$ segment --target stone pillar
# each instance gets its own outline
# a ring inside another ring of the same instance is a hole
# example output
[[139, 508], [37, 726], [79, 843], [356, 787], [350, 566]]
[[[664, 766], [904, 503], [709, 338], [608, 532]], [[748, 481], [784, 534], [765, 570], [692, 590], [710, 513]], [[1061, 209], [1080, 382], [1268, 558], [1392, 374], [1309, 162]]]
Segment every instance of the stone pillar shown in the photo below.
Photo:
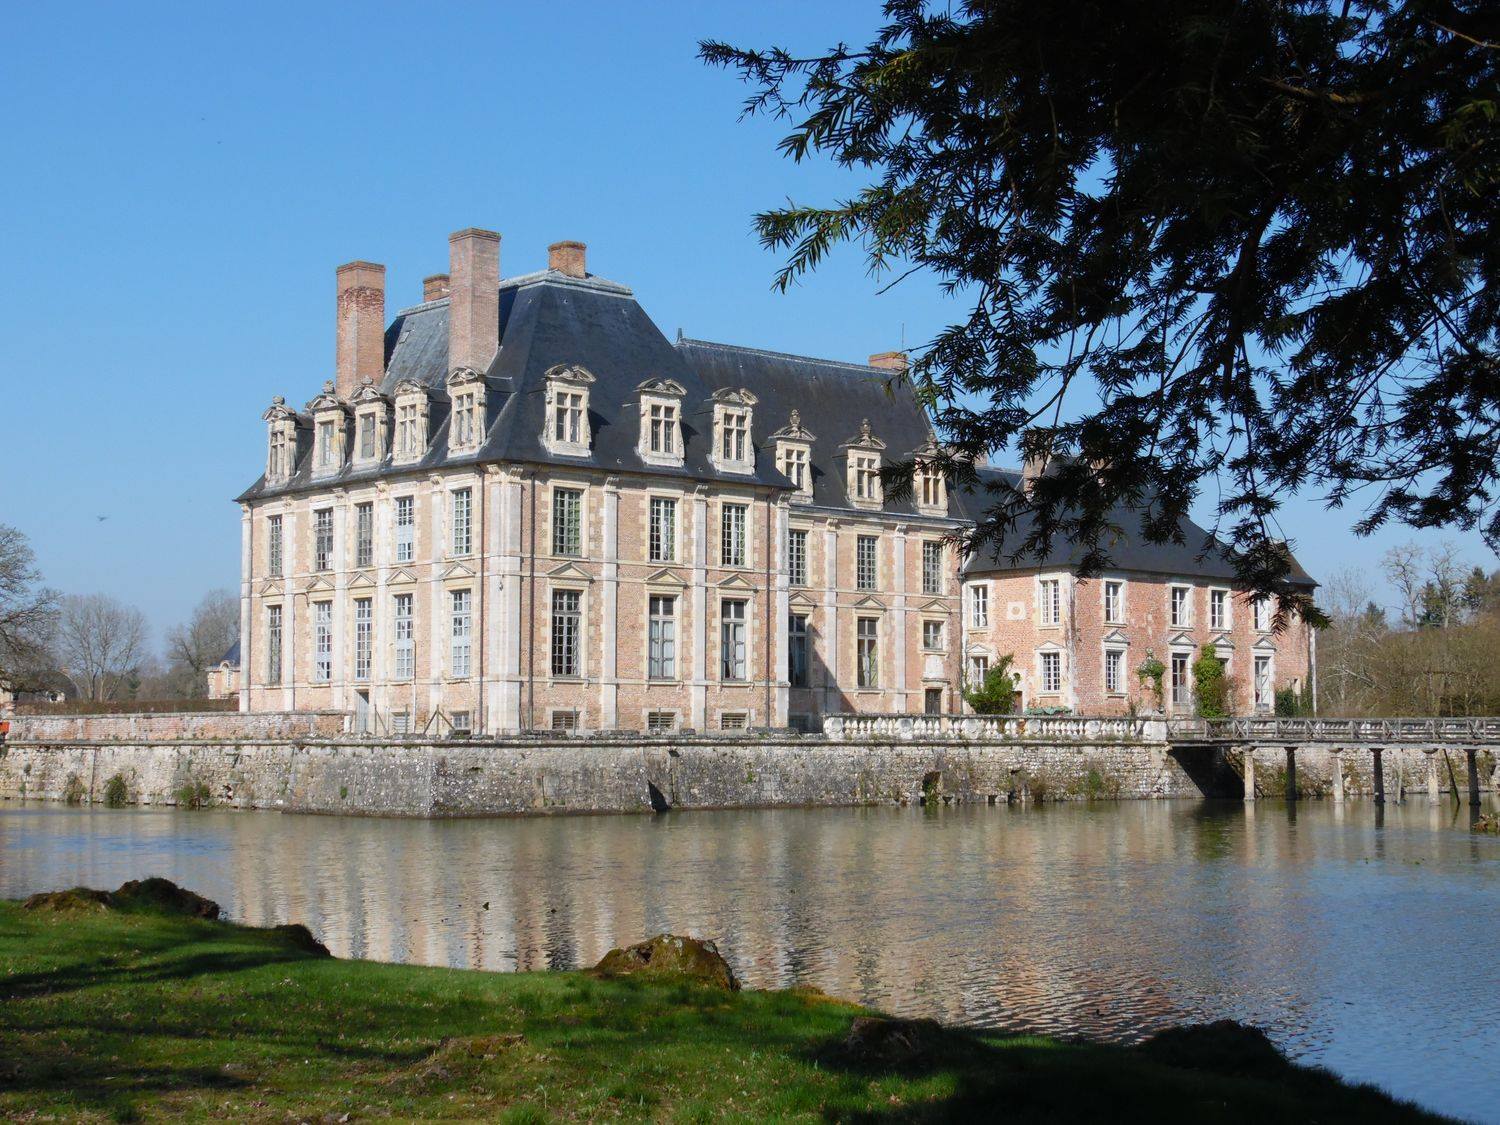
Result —
[[238, 707], [241, 712], [251, 710], [250, 695], [250, 685], [253, 671], [256, 666], [256, 657], [253, 645], [252, 620], [253, 519], [251, 507], [244, 503], [241, 507], [242, 513], [242, 575], [240, 595], [240, 661], [238, 693]]
[[1245, 801], [1254, 801], [1256, 797], [1254, 746], [1246, 746], [1243, 752], [1244, 796]]
[[348, 696], [347, 685], [352, 676], [348, 662], [352, 647], [347, 641], [348, 619], [348, 569], [350, 556], [347, 540], [350, 535], [349, 502], [347, 493], [341, 488], [334, 492], [332, 568], [335, 591], [333, 597], [333, 619], [332, 664], [330, 680], [332, 707], [339, 710], [352, 710], [353, 700]]
[[284, 578], [282, 658], [282, 710], [295, 710], [298, 647], [297, 642], [298, 615], [296, 609], [298, 597], [306, 597], [297, 593], [293, 577], [298, 574], [297, 561], [301, 545], [297, 537], [296, 507], [289, 504], [284, 508], [283, 523]]
[[382, 731], [382, 718], [390, 712], [391, 652], [394, 640], [392, 623], [393, 605], [389, 590], [390, 562], [393, 556], [392, 507], [389, 482], [381, 480], [375, 485], [372, 552], [376, 582], [374, 600], [370, 697], [372, 731]]
[[1286, 800], [1295, 802], [1298, 798], [1296, 766], [1296, 747], [1288, 746], [1285, 751], [1286, 757]]
[[840, 520], [832, 519], [826, 522], [825, 541], [824, 617], [823, 626], [823, 661], [825, 669], [824, 702], [824, 714], [836, 713], [842, 709], [838, 699], [839, 628], [838, 613], [838, 547]]
[[1477, 748], [1471, 747], [1466, 750], [1468, 799], [1471, 807], [1480, 807], [1480, 792], [1477, 761]]
[[789, 724], [788, 635], [789, 603], [789, 584], [785, 554], [788, 531], [789, 501], [784, 494], [775, 501], [774, 510], [775, 525], [773, 538], [775, 595], [773, 604], [775, 645], [774, 650], [774, 668], [773, 711], [768, 721], [772, 726], [783, 727]]
[[906, 694], [907, 680], [907, 660], [909, 645], [906, 602], [907, 563], [906, 554], [908, 527], [903, 524], [895, 528], [892, 554], [893, 560], [892, 609], [894, 672], [892, 679], [898, 711], [902, 713], [921, 713], [921, 705], [913, 707]]
[[1330, 759], [1334, 802], [1341, 805], [1345, 798], [1345, 790], [1342, 766], [1342, 748], [1336, 747], [1329, 747], [1328, 754]]
[[693, 524], [691, 588], [693, 621], [692, 636], [692, 670], [690, 710], [690, 727], [699, 731], [706, 729], [707, 659], [708, 648], [707, 565], [708, 521], [707, 487], [700, 485], [694, 488], [692, 502]]
[[618, 573], [619, 477], [611, 476], [606, 478], [603, 491], [604, 499], [601, 592], [602, 596], [601, 615], [602, 648], [600, 698], [600, 730], [617, 729], [618, 683], [617, 668], [618, 624]]
[[1383, 806], [1385, 802], [1384, 769], [1383, 764], [1383, 749], [1378, 747], [1372, 747], [1371, 751], [1373, 758], [1373, 772], [1374, 800], [1375, 804]]
[[[434, 475], [429, 478], [430, 489], [429, 522], [430, 563], [427, 573], [429, 592], [429, 619], [428, 623], [429, 665], [427, 708], [429, 717], [442, 706], [443, 682], [446, 674], [450, 647], [450, 631], [445, 628], [444, 586], [442, 574], [446, 539], [445, 492], [441, 477]], [[442, 733], [441, 724], [433, 724], [433, 733]], [[418, 725], [418, 715], [412, 716], [414, 727]]]
[[1437, 746], [1423, 749], [1426, 758], [1427, 794], [1430, 802], [1437, 803], [1440, 799], [1440, 785], [1436, 759], [1438, 750]]
[[496, 579], [500, 589], [497, 607], [497, 659], [495, 663], [499, 682], [499, 730], [517, 732], [521, 730], [522, 685], [521, 650], [522, 633], [523, 561], [522, 520], [524, 501], [522, 472], [511, 470], [501, 472], [499, 487], [499, 514], [494, 531], [498, 539], [499, 563]]

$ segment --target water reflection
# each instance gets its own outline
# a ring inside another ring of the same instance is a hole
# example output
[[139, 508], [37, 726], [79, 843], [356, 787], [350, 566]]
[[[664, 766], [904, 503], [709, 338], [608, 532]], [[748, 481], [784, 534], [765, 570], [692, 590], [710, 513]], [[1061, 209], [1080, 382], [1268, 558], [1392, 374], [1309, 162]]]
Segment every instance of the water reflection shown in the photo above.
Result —
[[304, 921], [339, 955], [503, 970], [577, 967], [595, 962], [609, 947], [666, 929], [713, 937], [752, 986], [807, 984], [896, 1011], [976, 1024], [1131, 1039], [1169, 1023], [1231, 1016], [1265, 1026], [1292, 1053], [1452, 1113], [1482, 1117], [1496, 1086], [1487, 1071], [1500, 1049], [1500, 1017], [1492, 1000], [1500, 975], [1487, 954], [1500, 908], [1500, 840], [1470, 834], [1468, 810], [1421, 801], [1378, 808], [1366, 802], [1134, 803], [1018, 809], [790, 811], [541, 820], [400, 821], [297, 817], [260, 813], [83, 810], [15, 805], [0, 811], [0, 896], [72, 884], [113, 886], [127, 878], [161, 873], [220, 901], [234, 918], [258, 925]]

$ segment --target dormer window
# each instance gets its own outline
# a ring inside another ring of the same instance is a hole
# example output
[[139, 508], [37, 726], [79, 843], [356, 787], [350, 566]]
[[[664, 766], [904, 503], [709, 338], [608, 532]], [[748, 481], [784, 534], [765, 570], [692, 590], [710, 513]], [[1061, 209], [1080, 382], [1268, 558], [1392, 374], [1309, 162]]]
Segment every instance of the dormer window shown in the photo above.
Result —
[[429, 399], [425, 386], [414, 380], [404, 380], [395, 387], [396, 405], [396, 431], [393, 460], [399, 463], [418, 460], [425, 454], [429, 439]]
[[285, 405], [285, 399], [276, 395], [271, 406], [263, 415], [263, 420], [268, 423], [268, 450], [266, 476], [268, 482], [282, 482], [290, 478], [296, 467], [298, 417], [297, 413]]
[[925, 514], [946, 514], [947, 504], [945, 476], [937, 460], [941, 452], [934, 433], [930, 429], [925, 444], [913, 452], [914, 463], [913, 476], [913, 499], [918, 510]]
[[452, 372], [447, 381], [452, 403], [452, 422], [450, 427], [449, 446], [452, 451], [475, 450], [482, 442], [485, 430], [485, 386], [483, 377], [471, 369], [461, 368]]
[[746, 473], [754, 471], [754, 453], [752, 439], [752, 408], [758, 400], [750, 391], [741, 388], [737, 390], [722, 389], [714, 393], [714, 436], [712, 462], [721, 471]]
[[546, 422], [543, 441], [551, 453], [573, 456], [589, 456], [591, 436], [588, 418], [589, 388], [595, 381], [595, 377], [580, 365], [557, 365], [546, 371]]
[[868, 418], [862, 422], [859, 435], [842, 445], [847, 451], [846, 495], [854, 507], [879, 508], [883, 501], [880, 474], [885, 444], [873, 436]]
[[681, 466], [683, 462], [683, 444], [681, 434], [681, 401], [685, 391], [681, 384], [669, 379], [650, 379], [639, 384], [641, 429], [637, 451], [645, 463], [661, 466]]
[[355, 432], [353, 460], [356, 465], [367, 466], [377, 463], [385, 458], [389, 426], [389, 401], [367, 377], [353, 398], [355, 417]]
[[323, 391], [306, 406], [314, 421], [314, 455], [313, 462], [315, 474], [331, 474], [340, 470], [344, 464], [348, 412], [346, 404], [336, 393], [334, 383], [330, 381], [324, 383]]
[[811, 501], [813, 494], [811, 451], [814, 435], [803, 427], [799, 410], [793, 409], [788, 424], [769, 436], [776, 444], [777, 469], [792, 482], [796, 490], [792, 498], [799, 501]]
[[338, 449], [335, 434], [335, 429], [333, 421], [325, 419], [317, 422], [317, 431], [316, 442], [318, 450], [317, 463], [320, 469], [326, 470], [336, 468], [338, 464]]

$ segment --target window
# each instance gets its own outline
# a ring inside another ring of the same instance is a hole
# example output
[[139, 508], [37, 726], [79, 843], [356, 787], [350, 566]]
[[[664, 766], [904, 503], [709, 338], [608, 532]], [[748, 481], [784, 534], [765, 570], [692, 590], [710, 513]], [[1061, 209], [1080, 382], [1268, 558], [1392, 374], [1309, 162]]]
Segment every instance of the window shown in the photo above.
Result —
[[372, 601], [366, 597], [354, 601], [355, 634], [354, 677], [355, 681], [368, 681], [371, 675], [373, 622]]
[[745, 412], [725, 410], [721, 420], [721, 458], [727, 462], [742, 463], [748, 461], [749, 443], [749, 417]]
[[331, 679], [332, 665], [332, 602], [314, 602], [314, 662], [313, 677], [315, 681], [326, 682]]
[[578, 713], [574, 710], [553, 710], [550, 717], [550, 726], [553, 731], [563, 733], [576, 731], [578, 726]]
[[267, 609], [267, 654], [266, 681], [268, 685], [277, 685], [282, 682], [283, 668], [283, 659], [282, 650], [283, 642], [282, 605], [269, 605]]
[[317, 423], [317, 442], [319, 453], [318, 466], [323, 469], [334, 467], [337, 463], [337, 451], [335, 447], [334, 436], [335, 432], [334, 423], [330, 420], [322, 420]]
[[331, 570], [333, 545], [333, 509], [319, 509], [314, 514], [314, 570], [319, 571]]
[[971, 655], [968, 662], [968, 684], [974, 688], [981, 687], [987, 678], [989, 670], [989, 661], [986, 655]]
[[1254, 700], [1257, 710], [1270, 709], [1274, 701], [1274, 694], [1272, 684], [1272, 657], [1257, 654], [1254, 658], [1253, 672]]
[[877, 581], [877, 537], [860, 535], [856, 539], [856, 588], [860, 590], [875, 590]]
[[857, 686], [861, 688], [877, 688], [879, 684], [878, 619], [862, 617], [857, 619], [856, 636]]
[[1109, 648], [1104, 651], [1104, 687], [1107, 694], [1116, 695], [1124, 693], [1124, 670], [1125, 654], [1124, 650], [1116, 648]]
[[876, 454], [860, 453], [850, 453], [850, 461], [854, 500], [876, 503], [880, 501], [879, 458]]
[[582, 542], [581, 529], [583, 492], [575, 489], [553, 489], [553, 555], [576, 557], [582, 555]]
[[360, 415], [359, 420], [359, 433], [358, 454], [361, 460], [373, 460], [376, 456], [376, 428], [377, 420], [375, 414], [367, 412]]
[[937, 467], [928, 463], [919, 463], [914, 469], [914, 494], [919, 507], [929, 509], [941, 509], [946, 507], [946, 501], [943, 475]]
[[648, 676], [652, 679], [674, 679], [676, 675], [676, 598], [672, 596], [651, 595], [648, 602]]
[[356, 525], [355, 566], [360, 567], [370, 567], [373, 563], [374, 513], [372, 502], [358, 503], [355, 508]]
[[746, 505], [725, 503], [721, 510], [721, 565], [727, 567], [742, 567], [746, 565], [747, 520], [748, 509]]
[[479, 415], [479, 401], [477, 393], [472, 390], [455, 393], [453, 400], [454, 428], [454, 445], [458, 448], [467, 448], [477, 445], [482, 435], [482, 427]]
[[801, 586], [807, 584], [807, 562], [808, 532], [803, 529], [789, 529], [787, 551], [789, 584]]
[[417, 458], [424, 451], [426, 443], [424, 429], [424, 415], [421, 402], [408, 402], [397, 405], [397, 431], [396, 452], [398, 457], [405, 459]]
[[747, 602], [743, 600], [729, 600], [721, 603], [721, 679], [725, 681], [744, 681], [747, 677]]
[[721, 712], [720, 719], [720, 730], [745, 730], [748, 726], [748, 713], [741, 711], [736, 712]]
[[453, 735], [466, 736], [472, 734], [472, 712], [468, 710], [456, 710], [451, 713], [450, 722]]
[[451, 641], [449, 676], [457, 678], [471, 675], [472, 626], [472, 593], [468, 590], [455, 590], [450, 592]]
[[669, 711], [649, 711], [646, 715], [646, 727], [647, 733], [654, 734], [668, 733], [676, 730], [677, 720], [676, 712]]
[[1053, 651], [1040, 653], [1040, 666], [1041, 692], [1045, 694], [1056, 694], [1061, 692], [1061, 653]]
[[452, 518], [451, 523], [451, 544], [452, 554], [456, 556], [468, 555], [472, 549], [472, 489], [465, 488], [454, 490], [451, 494]]
[[393, 733], [399, 736], [409, 734], [411, 730], [411, 713], [406, 710], [392, 711], [391, 724]]
[[922, 589], [924, 594], [937, 595], [943, 593], [943, 563], [944, 551], [942, 542], [923, 541], [922, 546]]
[[273, 577], [279, 577], [283, 575], [283, 527], [281, 515], [271, 515], [268, 520], [268, 574]]
[[808, 687], [809, 644], [808, 618], [801, 614], [791, 614], [788, 623], [788, 680], [791, 687]]
[[554, 442], [560, 445], [580, 446], [585, 444], [584, 416], [585, 402], [583, 391], [561, 390], [555, 391], [552, 431]]
[[1216, 630], [1223, 630], [1229, 628], [1229, 604], [1228, 591], [1221, 589], [1212, 589], [1209, 593], [1209, 605], [1210, 627]]
[[648, 449], [652, 453], [668, 456], [676, 455], [677, 411], [677, 404], [654, 402], [649, 405], [648, 418]]
[[669, 497], [652, 496], [649, 500], [649, 529], [648, 544], [650, 562], [671, 562], [676, 560], [676, 527], [677, 501]]
[[1174, 585], [1170, 589], [1170, 624], [1174, 627], [1187, 627], [1191, 625], [1191, 587]]
[[943, 625], [942, 620], [924, 620], [922, 624], [922, 646], [924, 650], [933, 651], [940, 651], [944, 650]]
[[939, 715], [943, 713], [943, 690], [939, 688], [925, 688], [924, 693], [924, 714], [931, 715]]
[[414, 560], [415, 505], [413, 496], [403, 496], [395, 498], [395, 563], [408, 563]]
[[1188, 707], [1191, 703], [1190, 654], [1174, 651], [1170, 657], [1170, 682], [1171, 702], [1174, 709]]
[[394, 678], [401, 680], [411, 679], [414, 675], [414, 642], [413, 595], [408, 592], [394, 595]]
[[989, 610], [988, 588], [985, 584], [970, 587], [970, 626], [976, 628], [987, 628], [989, 621]]
[[810, 480], [808, 466], [808, 450], [802, 446], [786, 445], [781, 449], [781, 472], [789, 479], [799, 492], [810, 491]]
[[1124, 583], [1118, 580], [1106, 580], [1103, 584], [1104, 610], [1104, 619], [1107, 624], [1124, 624], [1123, 593]]
[[551, 657], [551, 674], [555, 677], [578, 677], [580, 671], [581, 592], [574, 590], [553, 590], [552, 595]]
[[1044, 626], [1055, 626], [1060, 624], [1060, 579], [1040, 579], [1039, 584], [1039, 614], [1040, 624]]
[[278, 425], [270, 431], [270, 452], [268, 466], [268, 476], [274, 479], [281, 479], [289, 476], [292, 470], [292, 453], [293, 443], [290, 433]]
[[1264, 597], [1257, 597], [1253, 602], [1253, 626], [1256, 631], [1265, 632], [1270, 630], [1271, 617], [1269, 600]]

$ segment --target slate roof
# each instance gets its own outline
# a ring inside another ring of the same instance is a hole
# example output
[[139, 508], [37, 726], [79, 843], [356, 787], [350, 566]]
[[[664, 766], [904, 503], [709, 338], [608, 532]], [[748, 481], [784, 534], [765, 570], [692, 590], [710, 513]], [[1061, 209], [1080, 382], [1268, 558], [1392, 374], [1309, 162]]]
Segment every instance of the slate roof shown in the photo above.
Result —
[[241, 656], [241, 647], [240, 640], [236, 639], [221, 657], [218, 663], [222, 665], [227, 664], [233, 667], [239, 667]]
[[[1122, 506], [1113, 511], [1111, 521], [1122, 530], [1119, 538], [1107, 547], [1111, 560], [1108, 570], [1234, 580], [1235, 569], [1223, 547], [1216, 545], [1204, 552], [1209, 532], [1187, 518], [1181, 521], [1182, 542], [1152, 543], [1140, 534], [1140, 514]], [[1054, 539], [1051, 549], [1043, 558], [1011, 561], [1012, 544], [1024, 541], [1031, 528], [1030, 518], [1025, 515], [1005, 538], [968, 557], [962, 569], [967, 576], [1035, 569], [1072, 569], [1084, 553], [1081, 548], [1062, 539]], [[960, 492], [959, 505], [965, 518], [977, 521], [1001, 501], [992, 489], [1020, 488], [1021, 474], [1019, 470], [979, 468], [980, 485]], [[1295, 585], [1311, 588], [1318, 584], [1293, 557], [1290, 581]]]

